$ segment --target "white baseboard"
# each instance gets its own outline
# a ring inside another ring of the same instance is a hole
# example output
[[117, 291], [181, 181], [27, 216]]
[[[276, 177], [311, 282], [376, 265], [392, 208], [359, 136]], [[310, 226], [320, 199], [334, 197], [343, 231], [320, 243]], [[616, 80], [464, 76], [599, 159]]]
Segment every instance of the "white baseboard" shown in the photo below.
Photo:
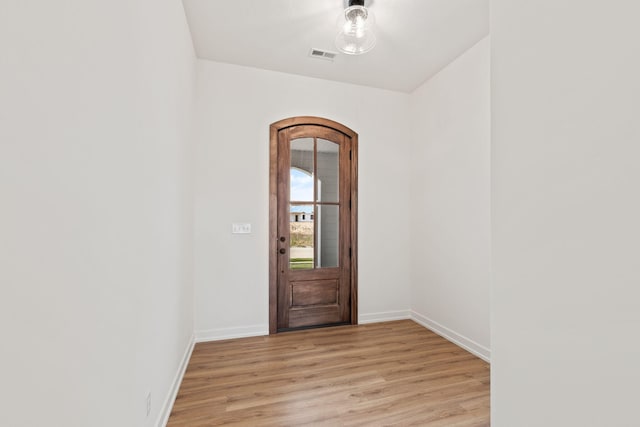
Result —
[[224, 328], [204, 330], [199, 330], [195, 332], [195, 340], [197, 343], [202, 342], [239, 338], [268, 335], [269, 333], [268, 325], [254, 325], [242, 327]]
[[361, 324], [373, 323], [389, 321], [398, 320], [411, 319], [411, 314], [410, 310], [398, 310], [394, 311], [360, 314], [358, 317], [358, 323]]
[[162, 407], [155, 425], [158, 427], [165, 427], [167, 424], [178, 392], [195, 345], [195, 335], [192, 335], [178, 367], [177, 371], [167, 396]]
[[468, 351], [487, 362], [490, 363], [491, 355], [491, 350], [460, 334], [432, 320], [425, 316], [412, 310], [410, 318], [419, 324]]

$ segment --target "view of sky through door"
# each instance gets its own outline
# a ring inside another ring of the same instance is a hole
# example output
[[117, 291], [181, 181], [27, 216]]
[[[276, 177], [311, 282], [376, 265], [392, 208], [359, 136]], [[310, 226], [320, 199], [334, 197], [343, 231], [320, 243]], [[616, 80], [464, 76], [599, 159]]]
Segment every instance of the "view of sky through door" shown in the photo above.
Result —
[[[290, 184], [291, 200], [313, 200], [313, 176], [307, 172], [296, 168], [290, 168]], [[291, 212], [302, 212], [306, 208], [303, 206], [291, 206]]]

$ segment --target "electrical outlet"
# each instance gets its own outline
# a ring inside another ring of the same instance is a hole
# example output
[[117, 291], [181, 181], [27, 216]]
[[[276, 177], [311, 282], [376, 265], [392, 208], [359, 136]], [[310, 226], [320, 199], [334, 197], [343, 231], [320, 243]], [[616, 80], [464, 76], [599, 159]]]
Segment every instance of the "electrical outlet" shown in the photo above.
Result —
[[149, 391], [146, 398], [146, 414], [147, 418], [150, 414], [151, 410], [151, 392]]

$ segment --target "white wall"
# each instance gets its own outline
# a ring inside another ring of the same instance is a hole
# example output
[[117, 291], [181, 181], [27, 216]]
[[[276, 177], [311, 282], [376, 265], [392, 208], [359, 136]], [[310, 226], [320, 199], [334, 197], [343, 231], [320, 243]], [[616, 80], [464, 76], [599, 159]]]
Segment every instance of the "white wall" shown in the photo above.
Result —
[[488, 36], [466, 52], [411, 94], [412, 141], [411, 195], [410, 214], [412, 231], [411, 240], [412, 289], [411, 308], [415, 319], [464, 346], [487, 360], [490, 356], [490, 154], [489, 42]]
[[493, 256], [492, 339], [492, 425], [497, 427], [526, 426], [636, 426], [640, 376], [640, 285], [640, 119], [640, 46], [640, 3], [622, 0], [603, 2], [575, 0], [556, 1], [492, 0], [492, 226]]
[[[147, 426], [155, 424], [193, 330], [192, 245], [192, 180], [190, 134], [195, 59], [180, 0], [91, 2], [3, 1], [0, 5], [0, 236], [0, 402], [0, 426]], [[152, 393], [152, 414], [146, 418], [146, 390]]]
[[[409, 159], [408, 95], [369, 88], [207, 61], [199, 60], [197, 153], [196, 158], [196, 329], [201, 339], [218, 338], [222, 336], [266, 333], [268, 329], [268, 224], [269, 124], [291, 116], [312, 115], [325, 117], [342, 123], [359, 133], [359, 312], [362, 320], [377, 318], [376, 313], [391, 312], [378, 317], [401, 314], [408, 315], [409, 299], [409, 229], [396, 219], [399, 213], [406, 212], [409, 202], [407, 163]], [[232, 222], [252, 223], [252, 235], [231, 235]]]

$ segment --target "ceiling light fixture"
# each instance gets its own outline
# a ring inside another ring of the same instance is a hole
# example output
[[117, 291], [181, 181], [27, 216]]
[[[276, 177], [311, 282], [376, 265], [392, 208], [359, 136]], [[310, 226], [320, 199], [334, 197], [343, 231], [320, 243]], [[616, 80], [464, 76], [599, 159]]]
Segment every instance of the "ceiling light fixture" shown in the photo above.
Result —
[[336, 46], [341, 52], [352, 55], [359, 55], [369, 52], [376, 45], [376, 38], [372, 30], [375, 20], [372, 12], [364, 6], [364, 0], [349, 0], [348, 6], [341, 15], [338, 21], [340, 26], [340, 31], [336, 37], [335, 42]]

